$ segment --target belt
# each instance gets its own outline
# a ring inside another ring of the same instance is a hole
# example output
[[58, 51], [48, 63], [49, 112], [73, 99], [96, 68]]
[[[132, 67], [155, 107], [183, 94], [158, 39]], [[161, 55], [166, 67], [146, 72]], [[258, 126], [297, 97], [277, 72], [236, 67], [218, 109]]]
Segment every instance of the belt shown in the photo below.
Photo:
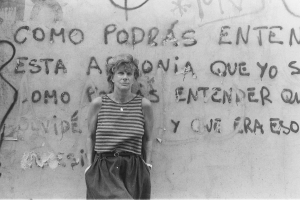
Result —
[[101, 158], [106, 157], [116, 157], [123, 156], [127, 156], [138, 155], [131, 152], [110, 152], [98, 153], [97, 151], [97, 155]]

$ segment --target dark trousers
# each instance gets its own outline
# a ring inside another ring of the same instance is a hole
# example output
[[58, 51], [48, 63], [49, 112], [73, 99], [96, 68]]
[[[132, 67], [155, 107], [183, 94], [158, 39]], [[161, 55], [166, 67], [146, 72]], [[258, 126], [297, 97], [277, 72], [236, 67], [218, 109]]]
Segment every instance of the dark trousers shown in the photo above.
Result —
[[150, 177], [150, 173], [149, 169], [143, 161], [140, 155], [135, 155], [112, 157], [103, 157], [101, 158], [99, 154], [96, 154], [94, 161], [90, 168], [86, 172], [85, 176], [87, 188], [87, 199], [110, 199], [114, 198], [129, 199], [150, 199], [151, 187]]

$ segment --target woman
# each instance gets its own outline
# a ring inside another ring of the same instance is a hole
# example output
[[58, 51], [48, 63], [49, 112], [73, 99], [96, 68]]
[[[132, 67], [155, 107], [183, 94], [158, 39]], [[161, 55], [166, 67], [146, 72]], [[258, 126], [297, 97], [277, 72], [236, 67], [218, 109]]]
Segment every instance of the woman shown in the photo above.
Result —
[[151, 158], [152, 144], [153, 113], [150, 101], [131, 92], [131, 88], [133, 84], [139, 76], [138, 61], [128, 54], [122, 54], [109, 59], [107, 63], [106, 70], [108, 77], [108, 81], [111, 87], [111, 93], [94, 99], [91, 104], [88, 114], [88, 126], [87, 149], [88, 167], [85, 173], [87, 188], [87, 198], [99, 199], [103, 198], [107, 199], [111, 198], [134, 199], [149, 199], [151, 190], [150, 175], [150, 171], [152, 167], [150, 163]]

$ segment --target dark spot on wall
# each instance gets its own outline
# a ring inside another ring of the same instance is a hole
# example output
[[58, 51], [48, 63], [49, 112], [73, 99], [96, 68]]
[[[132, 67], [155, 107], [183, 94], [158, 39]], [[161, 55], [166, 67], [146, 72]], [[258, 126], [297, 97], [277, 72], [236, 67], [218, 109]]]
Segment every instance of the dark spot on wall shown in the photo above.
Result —
[[82, 155], [81, 156], [80, 162], [82, 167], [84, 166], [84, 159]]

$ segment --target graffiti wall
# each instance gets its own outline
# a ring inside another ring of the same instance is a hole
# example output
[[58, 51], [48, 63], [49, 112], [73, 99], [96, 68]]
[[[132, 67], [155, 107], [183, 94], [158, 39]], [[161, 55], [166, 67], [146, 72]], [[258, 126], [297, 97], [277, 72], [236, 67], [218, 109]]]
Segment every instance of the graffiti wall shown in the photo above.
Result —
[[155, 116], [152, 182], [152, 198], [299, 198], [300, 175], [299, 171], [300, 131], [299, 97], [300, 61], [298, 53], [300, 49], [300, 30], [298, 21], [300, 17], [300, 2], [291, 0], [112, 0], [97, 1], [93, 0], [0, 0], [0, 198], [85, 198], [84, 170], [87, 166], [85, 142], [87, 131], [87, 110], [92, 99], [108, 92], [105, 70], [106, 60], [111, 56], [123, 53], [130, 53], [139, 60], [140, 76], [132, 91], [147, 98], [152, 102]]

